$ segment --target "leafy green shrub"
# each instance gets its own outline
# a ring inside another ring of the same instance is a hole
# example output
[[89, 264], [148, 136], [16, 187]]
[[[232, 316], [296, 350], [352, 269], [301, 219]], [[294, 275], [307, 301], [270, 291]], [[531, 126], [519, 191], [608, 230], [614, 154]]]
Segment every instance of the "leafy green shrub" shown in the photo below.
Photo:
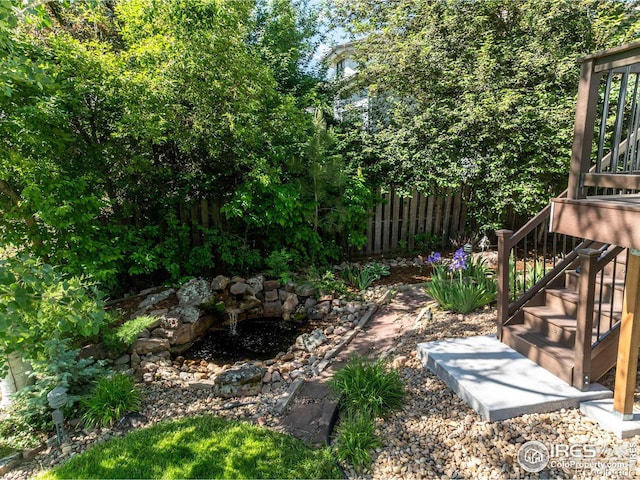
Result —
[[328, 270], [324, 274], [320, 275], [315, 273], [311, 273], [308, 278], [316, 291], [316, 296], [319, 298], [325, 295], [337, 295], [339, 296], [348, 294], [348, 288], [344, 281], [340, 278], [337, 278], [332, 271]]
[[108, 318], [104, 310], [103, 295], [88, 279], [81, 277], [69, 277], [62, 274], [55, 268], [29, 256], [0, 258], [0, 377], [4, 377], [6, 373], [5, 357], [10, 353], [18, 350], [25, 360], [46, 360], [50, 351], [46, 345], [47, 340], [56, 339], [89, 337], [97, 334], [102, 326], [107, 323]]
[[372, 361], [362, 357], [352, 357], [345, 366], [336, 371], [330, 383], [331, 387], [338, 393], [343, 396], [343, 402], [348, 411], [363, 411], [370, 412], [372, 417], [384, 417], [392, 410], [402, 407], [404, 395], [404, 388], [398, 372], [389, 368], [387, 362], [383, 360]]
[[442, 243], [442, 238], [438, 235], [431, 232], [417, 233], [413, 238], [414, 242], [414, 249], [419, 252], [431, 252], [437, 250], [441, 247]]
[[136, 340], [139, 334], [149, 326], [158, 320], [157, 318], [148, 316], [140, 316], [128, 321], [127, 321], [116, 329], [107, 330], [102, 338], [106, 349], [110, 352], [118, 355], [125, 352]]
[[85, 359], [79, 357], [79, 350], [71, 347], [71, 339], [51, 339], [43, 342], [47, 353], [42, 357], [31, 360], [33, 369], [32, 376], [36, 379], [35, 383], [22, 389], [14, 394], [10, 412], [16, 425], [28, 432], [48, 431], [53, 428], [50, 409], [47, 399], [47, 395], [54, 387], [61, 386], [68, 390], [68, 400], [66, 408], [68, 414], [72, 414], [77, 401], [80, 397], [88, 392], [91, 384], [96, 378], [105, 373], [104, 363], [95, 361], [91, 358]]
[[356, 413], [352, 414], [348, 414], [340, 420], [340, 424], [336, 430], [337, 436], [335, 446], [336, 457], [342, 462], [348, 462], [353, 465], [355, 469], [368, 468], [372, 462], [371, 450], [373, 450], [381, 445], [381, 440], [375, 435], [375, 426], [370, 416], [365, 413]]
[[99, 426], [103, 427], [112, 425], [124, 415], [129, 412], [138, 412], [141, 405], [141, 395], [135, 384], [135, 381], [130, 376], [123, 373], [117, 373], [110, 376], [105, 376], [97, 380], [93, 393], [82, 400], [82, 405], [85, 410], [82, 418], [88, 426]]
[[279, 278], [282, 284], [285, 284], [291, 280], [291, 272], [292, 268], [291, 264], [293, 260], [293, 255], [284, 248], [280, 250], [276, 250], [270, 253], [268, 257], [265, 259], [265, 263], [268, 268], [267, 273], [272, 276]]
[[[426, 292], [443, 308], [455, 312], [468, 313], [495, 300], [497, 293], [497, 285], [491, 270], [487, 268], [483, 259], [479, 258], [474, 261], [460, 248], [455, 254], [453, 259], [448, 266], [441, 263], [433, 263], [432, 280], [426, 284]], [[439, 262], [440, 256], [432, 255]]]

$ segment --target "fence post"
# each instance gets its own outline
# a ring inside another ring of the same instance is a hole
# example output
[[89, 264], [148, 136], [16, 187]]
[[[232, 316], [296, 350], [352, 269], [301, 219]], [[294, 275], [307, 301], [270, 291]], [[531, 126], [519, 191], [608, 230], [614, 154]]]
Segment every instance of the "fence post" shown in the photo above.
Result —
[[574, 351], [574, 359], [573, 386], [582, 390], [588, 389], [590, 385], [591, 353], [595, 291], [595, 283], [597, 271], [597, 261], [601, 251], [594, 249], [581, 249], [578, 253], [580, 261], [580, 273], [578, 287], [577, 321]]
[[497, 315], [497, 338], [502, 341], [502, 327], [507, 320], [509, 315], [509, 300], [510, 296], [509, 287], [509, 255], [511, 247], [509, 240], [514, 231], [502, 229], [495, 232], [498, 238], [498, 257], [497, 280], [497, 286], [498, 290], [497, 297], [497, 304], [498, 308]]

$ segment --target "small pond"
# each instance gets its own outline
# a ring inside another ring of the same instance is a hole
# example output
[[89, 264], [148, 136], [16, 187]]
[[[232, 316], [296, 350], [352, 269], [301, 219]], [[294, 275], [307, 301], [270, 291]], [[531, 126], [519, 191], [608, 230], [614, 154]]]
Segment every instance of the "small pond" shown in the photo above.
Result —
[[256, 318], [238, 322], [235, 335], [231, 334], [229, 329], [210, 331], [193, 344], [191, 348], [182, 354], [185, 359], [196, 360], [204, 360], [216, 363], [230, 363], [243, 360], [265, 360], [273, 358], [280, 352], [286, 351], [290, 346], [294, 344], [297, 337], [303, 333], [307, 333], [313, 330], [313, 326], [307, 322], [299, 323], [276, 318]]

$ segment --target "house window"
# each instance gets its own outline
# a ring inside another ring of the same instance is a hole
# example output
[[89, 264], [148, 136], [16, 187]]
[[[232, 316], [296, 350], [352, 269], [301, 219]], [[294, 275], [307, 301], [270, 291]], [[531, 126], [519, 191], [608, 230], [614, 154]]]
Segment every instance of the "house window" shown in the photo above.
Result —
[[344, 75], [345, 64], [345, 60], [343, 59], [336, 64], [336, 78], [342, 78]]

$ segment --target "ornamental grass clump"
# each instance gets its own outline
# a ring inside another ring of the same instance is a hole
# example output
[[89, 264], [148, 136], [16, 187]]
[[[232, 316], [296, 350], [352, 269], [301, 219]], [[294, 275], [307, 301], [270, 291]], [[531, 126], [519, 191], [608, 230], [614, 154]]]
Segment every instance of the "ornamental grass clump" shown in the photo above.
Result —
[[497, 285], [493, 273], [481, 258], [474, 259], [461, 248], [455, 252], [451, 262], [445, 263], [439, 253], [432, 253], [427, 260], [433, 267], [431, 281], [426, 283], [426, 291], [442, 308], [455, 312], [468, 313], [495, 300], [497, 295]]
[[372, 462], [372, 451], [381, 443], [375, 432], [375, 418], [385, 417], [393, 410], [402, 407], [404, 396], [404, 387], [398, 372], [389, 368], [388, 363], [382, 360], [373, 361], [362, 357], [354, 357], [334, 374], [330, 385], [341, 397], [341, 420], [337, 432], [335, 451], [339, 460], [350, 463], [357, 469], [368, 468]]
[[90, 427], [96, 426], [105, 427], [112, 425], [126, 414], [132, 412], [139, 412], [141, 405], [141, 395], [135, 384], [134, 379], [130, 376], [123, 373], [116, 373], [110, 376], [104, 376], [97, 381], [95, 388], [91, 395], [83, 399], [82, 405], [85, 410], [83, 417], [85, 424]]

